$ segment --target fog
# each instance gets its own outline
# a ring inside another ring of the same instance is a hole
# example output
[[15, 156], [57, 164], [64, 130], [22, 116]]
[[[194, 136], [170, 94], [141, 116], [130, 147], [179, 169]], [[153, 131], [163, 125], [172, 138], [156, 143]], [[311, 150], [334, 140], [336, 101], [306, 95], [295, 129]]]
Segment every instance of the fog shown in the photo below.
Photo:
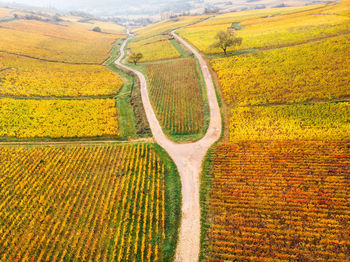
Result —
[[125, 14], [148, 13], [148, 14], [166, 11], [179, 11], [180, 9], [184, 11], [188, 10], [191, 6], [187, 3], [191, 0], [124, 0], [29, 0], [1, 1], [0, 2], [4, 3], [5, 2], [23, 4], [31, 6], [50, 8], [55, 8], [66, 11], [70, 11], [74, 10], [90, 12], [101, 15], [102, 13], [113, 14]]

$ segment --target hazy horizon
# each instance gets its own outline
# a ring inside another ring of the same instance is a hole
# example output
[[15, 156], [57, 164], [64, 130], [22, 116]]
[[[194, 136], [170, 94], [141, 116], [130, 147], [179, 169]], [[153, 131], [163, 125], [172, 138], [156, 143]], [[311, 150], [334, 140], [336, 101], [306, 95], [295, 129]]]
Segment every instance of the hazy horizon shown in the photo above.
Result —
[[7, 4], [21, 4], [35, 7], [50, 8], [55, 8], [59, 10], [66, 11], [74, 11], [72, 10], [100, 13], [106, 12], [107, 13], [121, 13], [125, 12], [138, 13], [140, 12], [145, 13], [151, 13], [160, 12], [177, 9], [185, 9], [182, 11], [186, 11], [187, 4], [185, 4], [191, 0], [182, 0], [178, 1], [174, 0], [135, 0], [131, 1], [119, 0], [102, 0], [98, 1], [94, 0], [63, 0], [59, 1], [53, 0], [27, 0], [5, 1], [0, 1], [0, 3]]

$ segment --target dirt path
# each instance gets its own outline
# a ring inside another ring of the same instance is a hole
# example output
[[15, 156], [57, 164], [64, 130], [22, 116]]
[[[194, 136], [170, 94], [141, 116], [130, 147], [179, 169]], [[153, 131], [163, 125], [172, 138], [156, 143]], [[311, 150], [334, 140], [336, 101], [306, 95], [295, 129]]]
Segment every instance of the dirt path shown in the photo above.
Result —
[[212, 79], [208, 68], [205, 61], [195, 49], [173, 32], [174, 37], [188, 48], [199, 60], [207, 88], [207, 93], [210, 112], [210, 121], [208, 130], [204, 137], [199, 141], [192, 143], [178, 144], [170, 140], [165, 136], [152, 108], [147, 89], [146, 80], [142, 73], [125, 65], [121, 64], [121, 60], [124, 56], [124, 49], [128, 39], [122, 45], [120, 51], [120, 56], [115, 63], [119, 66], [131, 71], [135, 73], [140, 79], [142, 100], [146, 113], [147, 119], [150, 125], [153, 136], [157, 143], [165, 149], [174, 161], [178, 169], [181, 178], [182, 186], [182, 217], [179, 235], [179, 240], [176, 252], [176, 261], [181, 261], [185, 262], [198, 261], [200, 246], [200, 200], [199, 195], [201, 166], [204, 158], [208, 150], [213, 143], [218, 140], [221, 134], [221, 116]]

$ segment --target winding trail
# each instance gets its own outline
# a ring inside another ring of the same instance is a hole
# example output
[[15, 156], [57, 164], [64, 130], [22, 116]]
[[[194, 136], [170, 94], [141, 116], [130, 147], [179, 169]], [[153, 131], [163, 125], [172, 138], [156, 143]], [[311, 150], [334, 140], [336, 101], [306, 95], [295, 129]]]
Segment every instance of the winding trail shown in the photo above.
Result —
[[202, 57], [193, 47], [180, 37], [173, 31], [172, 33], [175, 38], [189, 49], [198, 58], [203, 74], [207, 89], [207, 94], [210, 113], [210, 121], [208, 129], [204, 137], [197, 142], [180, 144], [174, 142], [167, 138], [163, 132], [154, 112], [148, 94], [146, 80], [142, 73], [121, 63], [121, 61], [125, 55], [124, 50], [129, 38], [125, 40], [120, 49], [120, 56], [115, 63], [119, 66], [135, 73], [140, 80], [142, 100], [146, 114], [153, 136], [157, 143], [165, 149], [176, 164], [181, 178], [182, 188], [182, 216], [178, 243], [175, 260], [185, 262], [198, 261], [200, 245], [200, 178], [202, 162], [208, 150], [219, 138], [221, 134], [221, 116], [212, 79], [209, 70], [205, 61]]

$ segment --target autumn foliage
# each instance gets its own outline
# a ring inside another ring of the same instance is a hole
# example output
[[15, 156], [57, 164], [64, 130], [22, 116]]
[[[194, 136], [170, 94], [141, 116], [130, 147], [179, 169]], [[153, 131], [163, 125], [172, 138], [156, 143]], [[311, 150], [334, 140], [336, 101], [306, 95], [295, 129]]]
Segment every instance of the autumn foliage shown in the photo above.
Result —
[[239, 143], [223, 144], [216, 147], [212, 155], [212, 168], [204, 179], [212, 189], [207, 199], [208, 203], [206, 222], [208, 226], [205, 241], [204, 261], [261, 261], [349, 261], [350, 234], [349, 221], [350, 190], [349, 177], [350, 169], [349, 144], [342, 142], [243, 142]]
[[164, 183], [165, 169], [164, 164], [151, 145], [141, 144], [135, 145], [127, 144], [125, 145], [90, 146], [32, 147], [0, 147], [0, 194], [1, 198], [0, 209], [1, 218], [0, 225], [0, 261], [156, 261], [163, 261], [163, 243], [165, 239], [165, 188]]
[[150, 64], [146, 65], [146, 71], [148, 75], [150, 83], [150, 95], [151, 101], [155, 107], [156, 114], [162, 126], [169, 133], [174, 135], [189, 134], [194, 134], [199, 133], [203, 125], [204, 104], [202, 91], [199, 83], [194, 60], [190, 58], [187, 58], [164, 63]]
[[46, 137], [57, 138], [90, 137], [110, 136], [119, 137], [118, 126], [118, 117], [114, 99], [69, 100], [20, 100], [3, 98], [5, 99], [0, 99], [0, 137], [27, 138], [42, 138]]
[[4, 53], [0, 53], [0, 95], [27, 97], [30, 96], [42, 97], [49, 96], [63, 97], [86, 96], [114, 95], [118, 93], [123, 84], [121, 78], [116, 74], [101, 65], [75, 65], [62, 63], [48, 62]]

